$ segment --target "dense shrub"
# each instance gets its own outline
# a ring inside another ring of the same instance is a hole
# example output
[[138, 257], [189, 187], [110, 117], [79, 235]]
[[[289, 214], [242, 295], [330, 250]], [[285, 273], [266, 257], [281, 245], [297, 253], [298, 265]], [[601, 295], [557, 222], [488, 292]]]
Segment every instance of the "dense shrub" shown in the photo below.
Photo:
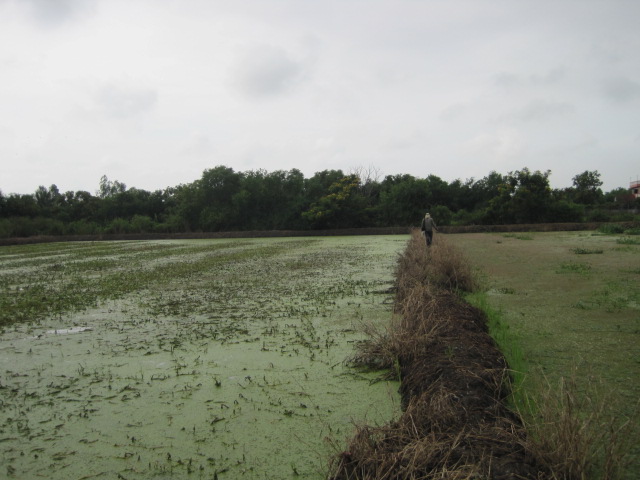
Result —
[[482, 223], [482, 219], [484, 215], [484, 211], [469, 211], [462, 209], [452, 215], [451, 225], [458, 226], [478, 225]]
[[586, 217], [587, 221], [594, 222], [605, 222], [610, 220], [611, 215], [608, 211], [600, 209], [596, 209], [587, 212]]
[[130, 223], [126, 220], [121, 218], [114, 218], [104, 229], [104, 233], [119, 234], [130, 233], [131, 229]]
[[66, 230], [66, 235], [92, 235], [100, 233], [100, 226], [96, 222], [88, 221], [84, 219], [75, 221], [68, 224]]
[[609, 221], [618, 222], [629, 222], [634, 221], [637, 217], [633, 211], [629, 210], [627, 211], [614, 211], [611, 216]]
[[8, 219], [0, 219], [0, 238], [8, 238], [12, 236], [13, 236], [13, 227], [11, 221]]
[[134, 215], [130, 221], [130, 233], [143, 233], [152, 232], [156, 231], [156, 226], [154, 221], [150, 217], [142, 215]]
[[447, 206], [441, 205], [437, 205], [431, 209], [430, 213], [433, 218], [437, 220], [437, 225], [446, 226], [451, 224], [453, 217], [453, 213]]
[[553, 222], [580, 222], [584, 220], [585, 214], [585, 206], [564, 200], [561, 200], [551, 205], [549, 215]]
[[22, 237], [46, 235], [61, 235], [65, 233], [65, 227], [63, 222], [52, 218], [40, 217], [31, 218], [29, 217], [16, 217], [8, 219], [11, 227], [4, 229], [9, 232], [11, 236], [18, 237]]
[[604, 224], [599, 227], [598, 230], [600, 233], [609, 234], [622, 234], [625, 230], [623, 226], [618, 224]]

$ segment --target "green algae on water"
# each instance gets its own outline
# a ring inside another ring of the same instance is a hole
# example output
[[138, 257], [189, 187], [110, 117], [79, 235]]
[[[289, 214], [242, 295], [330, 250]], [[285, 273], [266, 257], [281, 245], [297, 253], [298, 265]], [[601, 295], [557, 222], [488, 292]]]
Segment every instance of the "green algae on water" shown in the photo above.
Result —
[[323, 478], [330, 452], [352, 433], [353, 422], [387, 423], [399, 410], [395, 383], [373, 382], [376, 377], [346, 367], [343, 360], [353, 352], [353, 343], [361, 339], [358, 328], [362, 320], [386, 322], [391, 314], [388, 294], [397, 252], [404, 247], [406, 237], [378, 237], [79, 243], [0, 248], [0, 286], [3, 332], [0, 338], [0, 453], [0, 472], [18, 478], [45, 476], [49, 478], [236, 478]]

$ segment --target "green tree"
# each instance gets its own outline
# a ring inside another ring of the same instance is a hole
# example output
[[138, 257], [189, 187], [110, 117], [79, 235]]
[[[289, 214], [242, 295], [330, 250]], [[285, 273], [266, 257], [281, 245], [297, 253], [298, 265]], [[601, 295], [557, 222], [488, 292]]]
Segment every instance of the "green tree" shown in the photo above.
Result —
[[467, 209], [470, 210], [483, 210], [488, 207], [489, 203], [494, 197], [499, 196], [502, 192], [506, 183], [505, 176], [492, 170], [488, 175], [477, 181], [472, 183], [470, 192], [471, 202]]
[[424, 215], [428, 208], [428, 200], [427, 183], [425, 180], [416, 178], [411, 175], [404, 175], [386, 176], [381, 185], [380, 202], [381, 217], [384, 225], [391, 226], [405, 226], [414, 225], [419, 222]]
[[600, 179], [600, 173], [597, 171], [588, 171], [588, 170], [573, 177], [573, 186], [575, 190], [575, 196], [574, 201], [584, 205], [594, 205], [601, 202], [603, 198], [603, 193], [600, 188], [603, 183]]
[[435, 221], [437, 226], [442, 226], [451, 225], [453, 218], [453, 213], [447, 206], [443, 205], [437, 205], [430, 208], [430, 212], [429, 212]]
[[380, 186], [380, 199], [379, 204], [380, 216], [384, 225], [391, 226], [406, 226], [419, 224], [424, 214], [436, 205], [446, 206], [449, 211], [452, 201], [450, 185], [435, 175], [430, 175], [423, 179], [418, 178], [406, 174], [385, 177]]
[[75, 192], [65, 192], [65, 209], [72, 220], [84, 220], [93, 221], [97, 220], [96, 213], [99, 207], [100, 199], [91, 195], [88, 191], [79, 190]]
[[436, 205], [441, 205], [451, 207], [453, 206], [453, 199], [450, 195], [451, 190], [448, 183], [443, 180], [439, 177], [434, 175], [428, 175], [424, 180], [426, 198], [424, 198], [425, 206], [429, 209]]
[[172, 225], [176, 227], [181, 224], [180, 230], [185, 231], [197, 231], [200, 227], [199, 219], [202, 206], [199, 193], [198, 181], [187, 184], [181, 184], [173, 188], [172, 194], [175, 204], [169, 210], [169, 214], [172, 218]]
[[240, 191], [241, 181], [241, 175], [237, 173], [231, 168], [223, 166], [218, 166], [212, 169], [205, 170], [196, 185], [198, 196], [197, 200], [201, 209], [198, 221], [200, 230], [209, 231], [219, 231], [229, 229], [239, 228], [242, 223], [232, 198]]
[[471, 210], [475, 208], [476, 204], [473, 193], [474, 179], [468, 179], [463, 182], [459, 179], [456, 179], [448, 184], [446, 198], [447, 206], [454, 212], [461, 210], [459, 209]]
[[304, 176], [298, 169], [287, 171], [279, 170], [266, 175], [264, 178], [264, 190], [266, 193], [261, 213], [268, 223], [265, 228], [274, 229], [299, 228], [302, 226], [301, 221], [301, 216], [304, 206]]
[[10, 194], [5, 200], [4, 208], [6, 217], [35, 217], [38, 213], [38, 205], [35, 199], [34, 195], [22, 194]]
[[104, 199], [124, 192], [127, 188], [125, 184], [118, 181], [110, 181], [106, 175], [103, 175], [100, 180], [99, 184], [99, 188], [97, 193], [98, 197]]
[[39, 186], [34, 193], [34, 197], [39, 210], [38, 214], [43, 217], [50, 218], [56, 217], [60, 213], [60, 209], [65, 198], [61, 195], [57, 186], [54, 184], [47, 188], [43, 186]]
[[543, 172], [538, 171], [532, 172], [526, 167], [521, 170], [511, 172], [505, 177], [503, 183], [498, 186], [498, 194], [489, 201], [485, 216], [486, 223], [506, 224], [511, 223], [537, 223], [547, 221], [551, 221], [550, 216], [552, 200], [551, 190], [549, 183], [550, 170]]
[[335, 183], [345, 177], [345, 176], [342, 170], [325, 170], [320, 172], [316, 172], [312, 177], [304, 181], [305, 201], [307, 207], [329, 193], [329, 188]]
[[325, 229], [348, 228], [359, 227], [368, 225], [368, 219], [364, 219], [363, 210], [365, 202], [359, 191], [360, 181], [356, 175], [350, 175], [342, 178], [337, 181], [330, 186], [328, 194], [322, 197], [316, 202], [306, 211], [302, 213], [303, 218], [309, 222], [311, 228], [318, 229]]

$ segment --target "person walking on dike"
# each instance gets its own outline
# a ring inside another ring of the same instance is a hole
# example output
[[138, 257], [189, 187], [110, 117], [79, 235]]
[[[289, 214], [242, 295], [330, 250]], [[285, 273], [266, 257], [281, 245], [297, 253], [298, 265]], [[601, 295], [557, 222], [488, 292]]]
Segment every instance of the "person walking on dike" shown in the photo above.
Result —
[[431, 246], [433, 239], [433, 230], [438, 231], [435, 222], [428, 212], [426, 213], [422, 221], [421, 228], [422, 232], [425, 237], [427, 247]]

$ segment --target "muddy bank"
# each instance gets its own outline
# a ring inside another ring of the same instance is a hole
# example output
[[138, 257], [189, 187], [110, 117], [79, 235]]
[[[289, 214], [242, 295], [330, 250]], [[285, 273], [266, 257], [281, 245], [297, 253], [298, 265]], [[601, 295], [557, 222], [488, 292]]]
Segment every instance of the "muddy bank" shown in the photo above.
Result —
[[483, 312], [463, 302], [453, 291], [457, 288], [470, 288], [472, 280], [464, 260], [441, 239], [426, 253], [422, 237], [414, 233], [405, 252], [400, 258], [397, 272], [396, 317], [389, 330], [363, 346], [358, 361], [375, 365], [389, 365], [393, 362], [400, 377], [403, 413], [398, 420], [381, 427], [360, 426], [346, 450], [335, 458], [333, 479], [478, 478], [505, 479], [544, 478], [545, 474], [528, 451], [526, 434], [519, 418], [508, 409], [505, 402], [510, 386], [507, 363], [487, 331], [486, 319]]
[[0, 238], [0, 246], [38, 243], [88, 241], [120, 241], [143, 240], [183, 240], [216, 239], [257, 238], [309, 237], [322, 237], [368, 235], [407, 235], [410, 231], [410, 227], [397, 227], [381, 228], [374, 227], [370, 228], [361, 228], [330, 230], [279, 230], [204, 232], [165, 233], [133, 233], [111, 234], [85, 235], [38, 236], [26, 237]]
[[[175, 239], [179, 240], [196, 239], [253, 238], [292, 237], [372, 235], [402, 235], [409, 234], [413, 227], [382, 227], [360, 228], [328, 230], [285, 230], [251, 231], [201, 232], [169, 233], [147, 233], [80, 235], [40, 236], [4, 238], [0, 238], [0, 246], [39, 243], [85, 241], [147, 240], [154, 240]], [[593, 222], [589, 223], [558, 223], [536, 224], [496, 225], [443, 226], [438, 229], [441, 233], [477, 233], [500, 232], [535, 232], [595, 230], [607, 222]], [[631, 228], [634, 222], [615, 222], [626, 228]]]

